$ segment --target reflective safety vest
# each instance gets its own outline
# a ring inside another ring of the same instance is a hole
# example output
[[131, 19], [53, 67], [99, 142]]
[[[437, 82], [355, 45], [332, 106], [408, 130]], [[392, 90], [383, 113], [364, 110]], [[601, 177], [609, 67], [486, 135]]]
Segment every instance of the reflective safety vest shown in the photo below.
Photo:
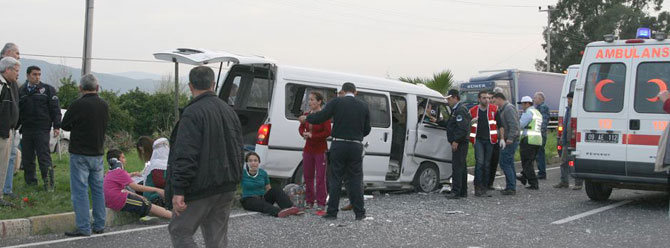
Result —
[[[522, 127], [521, 134], [521, 138], [528, 137], [528, 144], [541, 146], [543, 141], [541, 133], [541, 128], [543, 119], [541, 113], [536, 109], [531, 107], [526, 110], [533, 114], [532, 120], [527, 127]], [[525, 135], [524, 133], [525, 130]]]
[[[497, 110], [497, 106], [489, 104], [487, 108], [487, 115], [486, 117], [488, 121], [489, 127], [489, 139], [492, 144], [496, 144], [498, 141], [498, 136], [497, 125], [495, 117]], [[470, 141], [473, 145], [476, 140], [477, 129], [478, 121], [474, 121], [471, 125], [470, 136]], [[478, 118], [479, 108], [479, 104], [470, 109], [469, 111], [473, 119]]]

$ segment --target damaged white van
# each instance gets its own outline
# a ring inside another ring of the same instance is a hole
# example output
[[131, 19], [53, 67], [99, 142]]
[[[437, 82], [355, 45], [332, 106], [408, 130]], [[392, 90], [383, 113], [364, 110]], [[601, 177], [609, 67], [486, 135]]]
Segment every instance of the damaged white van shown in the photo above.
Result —
[[[367, 147], [363, 163], [364, 183], [367, 190], [378, 189], [414, 189], [424, 192], [436, 190], [451, 177], [451, 148], [446, 136], [446, 129], [429, 122], [423, 122], [425, 113], [439, 118], [448, 118], [449, 107], [441, 94], [428, 88], [394, 80], [304, 68], [281, 65], [270, 59], [254, 56], [243, 56], [225, 52], [214, 52], [201, 49], [181, 49], [153, 54], [157, 59], [197, 65], [229, 62], [233, 64], [222, 78], [218, 92], [219, 97], [235, 109], [243, 126], [245, 149], [255, 151], [261, 156], [262, 166], [271, 177], [299, 183], [303, 181], [301, 163], [304, 140], [298, 133], [298, 117], [307, 110], [309, 92], [319, 91], [327, 102], [335, 97], [344, 82], [354, 82], [358, 91], [357, 98], [369, 103], [372, 130], [363, 142]], [[432, 109], [431, 113], [426, 113], [425, 109]]]

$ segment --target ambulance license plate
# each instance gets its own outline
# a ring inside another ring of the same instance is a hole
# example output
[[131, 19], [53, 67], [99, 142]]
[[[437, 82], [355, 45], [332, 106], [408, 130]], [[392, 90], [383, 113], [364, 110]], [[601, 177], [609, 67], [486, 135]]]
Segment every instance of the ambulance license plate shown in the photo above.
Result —
[[586, 142], [599, 143], [618, 143], [619, 139], [619, 134], [607, 133], [586, 133], [585, 140]]

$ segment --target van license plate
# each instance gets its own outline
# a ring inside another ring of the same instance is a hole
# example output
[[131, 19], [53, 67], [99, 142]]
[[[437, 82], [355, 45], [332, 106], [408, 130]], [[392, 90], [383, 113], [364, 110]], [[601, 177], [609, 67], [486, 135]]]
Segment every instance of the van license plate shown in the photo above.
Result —
[[619, 134], [605, 133], [586, 133], [585, 141], [587, 142], [600, 143], [618, 143], [619, 139]]

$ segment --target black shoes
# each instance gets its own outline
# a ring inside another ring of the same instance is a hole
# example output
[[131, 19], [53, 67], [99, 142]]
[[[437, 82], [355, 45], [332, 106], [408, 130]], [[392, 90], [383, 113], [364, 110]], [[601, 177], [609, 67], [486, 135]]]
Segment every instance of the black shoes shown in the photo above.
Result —
[[515, 195], [516, 193], [516, 191], [511, 189], [506, 189], [500, 192], [502, 193], [500, 194], [505, 195]]
[[538, 176], [538, 179], [542, 180], [546, 180], [546, 175], [541, 175], [543, 176]]
[[454, 193], [448, 193], [450, 194], [446, 194], [445, 197], [448, 199], [460, 199], [463, 197]]
[[539, 186], [537, 185], [529, 185], [531, 186], [527, 186], [526, 189], [533, 190], [539, 190]]
[[517, 178], [516, 176], [517, 180], [518, 180], [522, 183], [521, 184], [525, 186], [526, 185], [528, 181], [525, 177], [526, 176], [520, 175], [522, 174], [517, 174]]
[[95, 234], [102, 234], [104, 233], [104, 229], [101, 229], [97, 230], [93, 229], [92, 232]]
[[364, 213], [363, 215], [359, 215], [355, 217], [355, 220], [360, 221], [364, 220], [366, 217], [366, 216]]
[[325, 215], [321, 217], [324, 219], [327, 220], [336, 220], [337, 218], [337, 216], [328, 214]]
[[65, 236], [72, 237], [81, 237], [90, 236], [90, 234], [88, 234], [84, 233], [79, 230], [76, 230], [72, 232], [65, 232]]

